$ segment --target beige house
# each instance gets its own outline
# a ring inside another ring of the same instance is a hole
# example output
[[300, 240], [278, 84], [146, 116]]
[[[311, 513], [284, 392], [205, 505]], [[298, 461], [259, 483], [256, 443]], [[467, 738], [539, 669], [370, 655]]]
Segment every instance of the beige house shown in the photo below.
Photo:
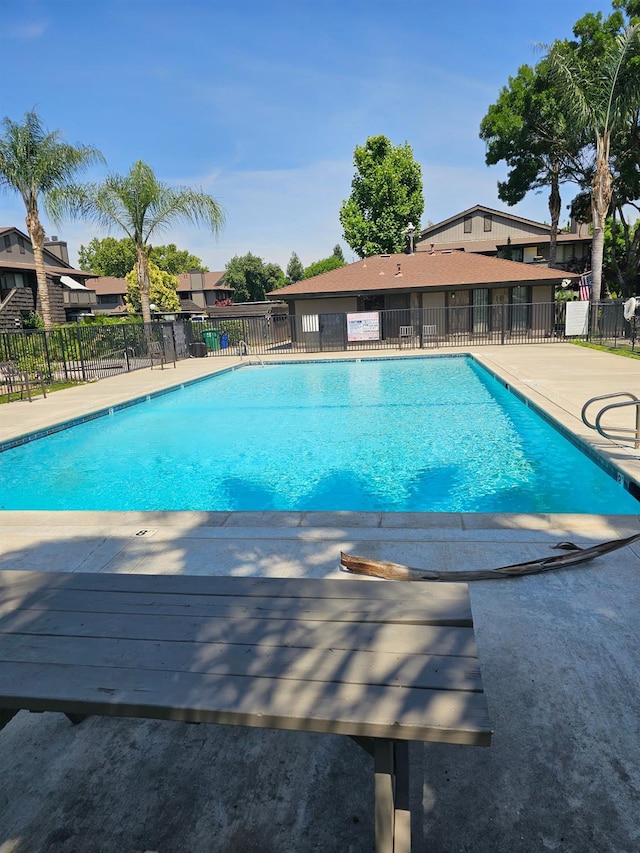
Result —
[[482, 333], [496, 329], [552, 331], [553, 323], [553, 306], [555, 291], [565, 278], [576, 279], [577, 275], [534, 264], [525, 264], [483, 255], [447, 249], [440, 251], [418, 251], [412, 254], [376, 255], [268, 293], [268, 299], [286, 301], [291, 316], [299, 318], [302, 333], [334, 328], [337, 342], [351, 318], [357, 323], [357, 317], [386, 311], [384, 337], [397, 337], [401, 328], [412, 327], [413, 334], [448, 335], [459, 333]]
[[[548, 265], [551, 226], [479, 205], [462, 212], [422, 230], [417, 243], [419, 250], [429, 250], [432, 246], [437, 251], [450, 249], [476, 253], [539, 265]], [[568, 271], [581, 273], [589, 269], [592, 240], [588, 225], [573, 222], [571, 231], [562, 231], [557, 234], [556, 267]]]

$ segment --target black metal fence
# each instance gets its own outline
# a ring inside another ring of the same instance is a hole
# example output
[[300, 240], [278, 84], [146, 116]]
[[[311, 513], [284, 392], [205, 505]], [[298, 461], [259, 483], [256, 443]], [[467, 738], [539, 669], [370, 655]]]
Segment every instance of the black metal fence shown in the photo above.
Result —
[[13, 331], [0, 334], [0, 361], [13, 361], [21, 370], [43, 376], [47, 382], [86, 381], [191, 357], [283, 354], [290, 353], [368, 351], [408, 349], [433, 349], [456, 346], [549, 343], [571, 340], [589, 340], [617, 344], [634, 342], [634, 324], [624, 320], [622, 300], [590, 305], [586, 303], [475, 305], [461, 307], [413, 309], [385, 311], [212, 319], [202, 322], [188, 321], [69, 326], [48, 331], [34, 330]]

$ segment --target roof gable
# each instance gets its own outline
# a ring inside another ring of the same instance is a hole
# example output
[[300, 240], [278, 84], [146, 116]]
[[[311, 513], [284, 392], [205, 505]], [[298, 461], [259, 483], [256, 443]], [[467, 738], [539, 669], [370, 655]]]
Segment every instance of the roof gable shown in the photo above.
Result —
[[[43, 250], [44, 263], [47, 267], [51, 267], [67, 269], [75, 269], [69, 264], [68, 264], [57, 255], [48, 250], [44, 245]], [[28, 247], [29, 253], [32, 254], [33, 250], [30, 236], [25, 232], [14, 226], [0, 227], [0, 234], [9, 236], [8, 235], [13, 233], [23, 238]]]
[[466, 217], [476, 214], [483, 215], [489, 215], [517, 225], [524, 225], [538, 229], [540, 234], [550, 233], [551, 226], [543, 223], [517, 216], [507, 211], [500, 211], [477, 203], [476, 205], [437, 223], [432, 224], [421, 230], [419, 238], [419, 241], [427, 240], [431, 234], [435, 234], [441, 230], [458, 222], [463, 222]]

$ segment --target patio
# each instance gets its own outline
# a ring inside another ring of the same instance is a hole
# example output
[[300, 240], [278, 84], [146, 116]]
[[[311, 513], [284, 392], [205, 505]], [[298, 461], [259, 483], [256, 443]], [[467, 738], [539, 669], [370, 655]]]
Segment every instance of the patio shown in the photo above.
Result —
[[[412, 799], [423, 804], [424, 818], [412, 827], [416, 851], [541, 851], [630, 853], [640, 846], [636, 814], [640, 772], [638, 649], [640, 645], [639, 546], [633, 545], [579, 567], [518, 579], [469, 584], [483, 679], [495, 734], [490, 750], [446, 745], [412, 746]], [[269, 853], [278, 850], [358, 853], [372, 850], [373, 789], [365, 784], [369, 758], [343, 738], [163, 722], [90, 718], [73, 727], [62, 714], [18, 714], [1, 733], [4, 794], [0, 799], [0, 853], [44, 851], [164, 851]], [[564, 539], [586, 546], [639, 532], [640, 516], [299, 513], [100, 513], [4, 512], [0, 518], [0, 568], [39, 570], [282, 577], [344, 578], [339, 569], [340, 551], [427, 568], [489, 568], [557, 554], [551, 547]], [[490, 369], [569, 429], [593, 445], [631, 478], [640, 481], [640, 452], [606, 441], [582, 425], [579, 412], [587, 398], [612, 391], [640, 391], [639, 369], [635, 361], [567, 345], [479, 348], [475, 355]], [[228, 359], [192, 359], [167, 370], [141, 371], [1, 408], [0, 441], [239, 363]]]

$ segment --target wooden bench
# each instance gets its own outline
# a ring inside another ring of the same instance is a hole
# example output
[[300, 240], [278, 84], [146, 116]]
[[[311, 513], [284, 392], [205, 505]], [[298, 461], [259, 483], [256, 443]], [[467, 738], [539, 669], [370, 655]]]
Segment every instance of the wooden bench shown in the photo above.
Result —
[[489, 746], [491, 733], [477, 655], [467, 585], [364, 581], [360, 579], [293, 579], [37, 572], [0, 570], [0, 729], [20, 710], [64, 712], [74, 722], [94, 714], [274, 728], [349, 735], [372, 754], [374, 759], [376, 851], [383, 853], [410, 851], [409, 767], [408, 742], [423, 741]]

